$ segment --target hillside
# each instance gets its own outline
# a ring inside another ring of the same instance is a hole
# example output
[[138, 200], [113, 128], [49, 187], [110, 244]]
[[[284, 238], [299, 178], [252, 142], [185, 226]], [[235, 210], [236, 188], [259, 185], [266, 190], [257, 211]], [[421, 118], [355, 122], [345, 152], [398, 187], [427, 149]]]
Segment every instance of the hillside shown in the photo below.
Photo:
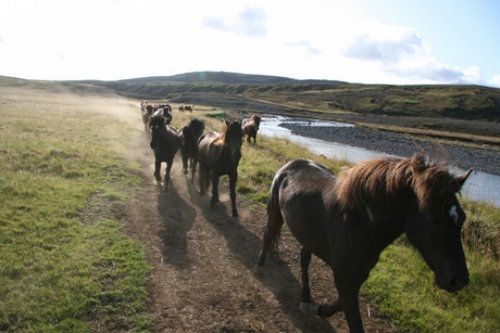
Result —
[[238, 100], [242, 103], [259, 102], [279, 104], [281, 107], [299, 110], [320, 112], [326, 114], [341, 113], [369, 115], [407, 116], [420, 117], [447, 117], [461, 119], [471, 119], [500, 121], [500, 89], [469, 85], [411, 85], [403, 86], [389, 85], [355, 84], [338, 81], [318, 80], [299, 80], [282, 77], [221, 72], [195, 72], [168, 76], [139, 78], [115, 81], [67, 81], [67, 85], [79, 84], [83, 83], [106, 87], [126, 96], [147, 99], [170, 99], [181, 102], [189, 102], [194, 97], [193, 103], [210, 104], [211, 94], [218, 94], [217, 98]]
[[194, 72], [169, 76], [149, 77], [112, 81], [35, 81], [0, 77], [0, 84], [23, 85], [37, 89], [62, 90], [80, 94], [91, 94], [105, 92], [138, 99], [167, 99], [174, 103], [186, 103], [206, 105], [223, 108], [227, 110], [319, 118], [355, 123], [385, 129], [397, 127], [424, 130], [441, 131], [500, 137], [500, 89], [469, 85], [412, 85], [402, 86], [390, 85], [356, 84], [338, 81], [318, 80], [299, 80], [283, 77], [221, 72]]

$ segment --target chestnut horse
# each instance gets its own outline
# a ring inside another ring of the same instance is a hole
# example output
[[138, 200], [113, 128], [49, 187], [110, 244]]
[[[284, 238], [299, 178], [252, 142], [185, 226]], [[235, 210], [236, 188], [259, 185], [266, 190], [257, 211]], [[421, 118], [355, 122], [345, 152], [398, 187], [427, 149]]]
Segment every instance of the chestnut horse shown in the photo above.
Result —
[[204, 130], [204, 122], [196, 118], [191, 120], [188, 124], [180, 129], [178, 134], [179, 138], [180, 150], [182, 155], [183, 169], [184, 174], [188, 174], [188, 161], [191, 169], [191, 180], [194, 181], [196, 171], [196, 167], [198, 162], [198, 141]]
[[243, 119], [242, 124], [242, 128], [244, 135], [247, 135], [247, 142], [249, 143], [252, 141], [249, 139], [253, 138], [255, 144], [256, 140], [257, 132], [259, 129], [261, 118], [262, 117], [255, 115], [251, 115], [253, 116]]
[[162, 162], [166, 162], [167, 166], [164, 181], [166, 190], [170, 179], [170, 171], [173, 163], [174, 157], [179, 147], [177, 131], [171, 126], [165, 124], [165, 118], [163, 117], [163, 113], [156, 112], [150, 119], [149, 125], [151, 129], [151, 138], [150, 147], [153, 149], [155, 157], [155, 169], [154, 174], [155, 178], [159, 183], [161, 180], [160, 171]]
[[[390, 158], [377, 159], [358, 164], [337, 177], [324, 166], [305, 160], [294, 160], [284, 165], [275, 175], [271, 189], [271, 197], [268, 204], [268, 221], [264, 234], [263, 248], [258, 262], [258, 266], [264, 266], [266, 254], [276, 243], [284, 221], [302, 246], [300, 254], [302, 289], [300, 308], [305, 312], [313, 312], [324, 318], [342, 310], [346, 317], [351, 333], [364, 332], [359, 310], [358, 293], [361, 286], [378, 260], [382, 250], [404, 233], [421, 254], [424, 260], [434, 273], [437, 286], [449, 292], [455, 292], [468, 285], [469, 277], [461, 241], [461, 229], [466, 217], [456, 197], [471, 171], [460, 177], [450, 174], [443, 165], [435, 165], [428, 162], [420, 154], [408, 159]], [[314, 305], [310, 293], [308, 269], [312, 253], [322, 259], [333, 271], [336, 288], [339, 296], [333, 304]]]
[[200, 138], [198, 144], [198, 156], [200, 168], [199, 173], [199, 179], [200, 193], [203, 195], [209, 188], [211, 179], [212, 185], [212, 191], [211, 206], [214, 206], [219, 200], [218, 189], [219, 177], [222, 175], [229, 175], [229, 180], [230, 194], [232, 209], [232, 216], [237, 218], [238, 214], [236, 204], [236, 184], [238, 175], [237, 170], [241, 154], [242, 134], [241, 124], [238, 120], [232, 122], [225, 120], [225, 128], [224, 133], [220, 134], [215, 132], [204, 133]]

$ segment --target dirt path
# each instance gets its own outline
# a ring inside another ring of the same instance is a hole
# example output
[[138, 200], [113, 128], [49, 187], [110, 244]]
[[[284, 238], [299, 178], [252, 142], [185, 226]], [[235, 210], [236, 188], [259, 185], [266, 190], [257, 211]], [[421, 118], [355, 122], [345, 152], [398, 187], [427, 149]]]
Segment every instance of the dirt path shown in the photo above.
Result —
[[[138, 144], [131, 158], [143, 165], [145, 183], [140, 190], [131, 194], [130, 202], [124, 209], [123, 219], [128, 233], [144, 244], [152, 269], [150, 284], [151, 301], [150, 308], [157, 332], [347, 332], [347, 324], [342, 314], [338, 314], [327, 320], [315, 316], [307, 317], [298, 311], [300, 286], [297, 243], [285, 232], [280, 248], [280, 259], [270, 257], [264, 271], [256, 273], [254, 268], [261, 244], [261, 231], [265, 223], [265, 208], [238, 195], [239, 222], [232, 222], [228, 214], [229, 201], [226, 178], [221, 183], [221, 202], [211, 210], [208, 196], [200, 197], [196, 187], [182, 174], [179, 158], [174, 163], [170, 188], [163, 193], [153, 179], [153, 157], [145, 139]], [[312, 292], [318, 302], [331, 301], [334, 296], [333, 284], [330, 271], [318, 260], [314, 259], [311, 269]], [[380, 317], [363, 302], [361, 307], [367, 332], [396, 332], [392, 325]]]

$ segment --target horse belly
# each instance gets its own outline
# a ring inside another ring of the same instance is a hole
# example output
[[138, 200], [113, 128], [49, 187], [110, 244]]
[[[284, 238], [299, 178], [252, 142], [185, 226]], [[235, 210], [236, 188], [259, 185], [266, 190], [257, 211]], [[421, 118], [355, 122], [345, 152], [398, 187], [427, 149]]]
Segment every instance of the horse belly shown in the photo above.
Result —
[[329, 260], [329, 245], [325, 223], [325, 215], [326, 211], [321, 198], [321, 194], [317, 193], [315, 194], [303, 194], [295, 196], [293, 199], [287, 202], [282, 206], [281, 210], [284, 220], [291, 232], [300, 243], [304, 247], [310, 250], [314, 254], [327, 263]]

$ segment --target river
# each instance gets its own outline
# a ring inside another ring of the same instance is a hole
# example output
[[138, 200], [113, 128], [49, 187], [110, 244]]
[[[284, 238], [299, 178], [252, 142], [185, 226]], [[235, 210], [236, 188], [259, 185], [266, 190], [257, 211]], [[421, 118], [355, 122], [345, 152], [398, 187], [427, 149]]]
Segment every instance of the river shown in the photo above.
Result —
[[[285, 138], [290, 141], [304, 146], [314, 153], [323, 155], [330, 158], [343, 159], [355, 163], [374, 158], [385, 156], [395, 156], [385, 153], [329, 141], [297, 135], [290, 130], [279, 125], [288, 123], [302, 126], [315, 127], [355, 127], [351, 124], [341, 123], [331, 121], [307, 120], [299, 120], [289, 117], [275, 116], [273, 117], [263, 117], [260, 125], [259, 134], [271, 137]], [[488, 173], [475, 171], [471, 175], [462, 189], [462, 194], [466, 197], [473, 200], [487, 202], [500, 208], [500, 176]], [[459, 174], [465, 171], [453, 167], [453, 171]]]

